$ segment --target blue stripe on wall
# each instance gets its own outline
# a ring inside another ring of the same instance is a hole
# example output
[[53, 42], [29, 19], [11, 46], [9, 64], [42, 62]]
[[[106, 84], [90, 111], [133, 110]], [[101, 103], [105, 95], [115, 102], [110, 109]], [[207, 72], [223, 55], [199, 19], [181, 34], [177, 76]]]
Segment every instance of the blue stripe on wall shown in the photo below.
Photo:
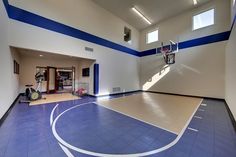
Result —
[[21, 9], [10, 5], [8, 5], [8, 9], [7, 9], [9, 17], [12, 19], [19, 21], [36, 26], [42, 28], [56, 32], [73, 37], [79, 39], [87, 41], [96, 44], [109, 48], [120, 51], [126, 53], [136, 56], [138, 56], [138, 51], [129, 48], [115, 43], [99, 37], [80, 30], [74, 28], [60, 23], [46, 18], [27, 11]]
[[5, 7], [6, 11], [8, 15], [9, 18], [9, 9], [8, 11], [9, 5], [8, 0], [3, 0], [3, 3]]
[[99, 93], [99, 64], [94, 64], [94, 93], [95, 95]]
[[229, 39], [230, 31], [228, 31], [226, 32], [220, 33], [204, 37], [191, 40], [179, 43], [179, 49], [183, 49], [197, 46], [204, 45], [212, 43], [224, 41]]
[[[129, 48], [115, 43], [99, 37], [80, 30], [74, 28], [60, 23], [46, 18], [29, 12], [19, 8], [13, 6], [9, 4], [8, 0], [3, 0], [4, 5], [8, 14], [9, 18], [29, 24], [42, 28], [56, 32], [73, 37], [79, 39], [83, 40], [119, 51], [125, 53], [136, 56], [141, 57], [142, 57], [155, 54], [160, 52], [160, 48], [148, 50], [141, 52], [139, 52], [135, 50]], [[192, 47], [199, 46], [212, 43], [224, 41], [229, 39], [230, 34], [235, 22], [235, 18], [234, 17], [234, 21], [230, 31], [225, 32], [212, 35], [187, 41], [186, 41], [179, 43], [179, 49], [183, 49]]]

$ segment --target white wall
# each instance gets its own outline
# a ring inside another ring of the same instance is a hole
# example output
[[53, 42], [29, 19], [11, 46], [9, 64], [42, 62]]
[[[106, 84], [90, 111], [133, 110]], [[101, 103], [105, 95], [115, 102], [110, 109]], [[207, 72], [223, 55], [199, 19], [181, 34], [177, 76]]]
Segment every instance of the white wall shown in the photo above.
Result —
[[[220, 42], [211, 44], [184, 49], [180, 50], [176, 55], [176, 64], [171, 65], [169, 73], [158, 82], [152, 86], [149, 90], [153, 91], [188, 95], [220, 98], [224, 98], [225, 94], [224, 91], [225, 85], [224, 81], [225, 73], [225, 48], [226, 42]], [[225, 1], [219, 0], [213, 0], [213, 1], [191, 11], [186, 12], [177, 16], [162, 22], [156, 26], [159, 27], [160, 41], [177, 40], [184, 41], [206, 36], [227, 31], [230, 29], [230, 12], [228, 8], [230, 7], [230, 0]], [[141, 87], [155, 74], [159, 72], [160, 66], [164, 64], [162, 57], [158, 57], [154, 55], [141, 58], [141, 73], [140, 77]], [[215, 8], [215, 24], [216, 25], [194, 31], [192, 31], [192, 16], [204, 10], [210, 9], [211, 8]], [[141, 34], [141, 49], [144, 50], [161, 46], [159, 42], [148, 45], [145, 42], [145, 33], [155, 28], [154, 26], [145, 30]]]
[[[224, 98], [224, 80], [225, 72], [224, 68], [225, 62], [224, 63], [225, 53], [225, 48], [226, 42], [217, 43], [181, 50], [181, 53], [176, 53], [176, 63], [170, 66], [170, 71], [166, 75], [159, 75], [163, 77], [150, 88], [146, 90], [153, 91], [178, 94], [189, 95], [210, 97], [217, 98]], [[164, 65], [164, 61], [162, 56], [158, 55], [159, 56], [154, 55], [148, 56], [141, 59], [141, 86], [145, 85], [155, 74], [159, 73]], [[151, 80], [155, 82], [155, 79]], [[164, 74], [166, 73], [163, 71]], [[168, 69], [165, 70], [168, 71]]]
[[7, 40], [7, 26], [8, 18], [3, 5], [2, 0], [0, 3], [0, 24], [1, 22], [0, 31], [0, 72], [1, 76], [0, 81], [0, 119], [8, 109], [13, 102], [17, 96], [19, 91], [18, 88], [18, 75], [13, 74], [13, 61], [14, 59], [20, 63], [19, 57], [12, 52], [10, 50]]
[[[78, 73], [78, 81], [76, 83], [76, 89], [79, 88], [83, 88], [88, 89], [88, 93], [91, 95], [93, 95], [93, 91], [94, 87], [93, 89], [94, 81], [93, 83], [94, 78], [93, 69], [94, 61], [84, 60], [83, 59], [79, 61], [78, 66], [77, 75]], [[83, 77], [82, 74], [82, 70], [83, 68], [87, 68], [90, 67], [90, 76], [88, 77]], [[88, 84], [88, 88], [87, 86], [86, 84]]]
[[[161, 22], [142, 31], [140, 37], [140, 47], [142, 51], [145, 50], [152, 49], [158, 47], [160, 47], [161, 42], [165, 42], [165, 44], [168, 44], [169, 40], [178, 41], [184, 41], [196, 38], [203, 37], [210, 35], [227, 31], [229, 31], [230, 17], [230, 10], [227, 8], [230, 8], [230, 0], [213, 0], [208, 3], [202, 6], [196, 8], [192, 10], [188, 11], [176, 16]], [[193, 31], [192, 30], [192, 16], [212, 8], [215, 8], [215, 25], [201, 29]], [[157, 28], [159, 29], [159, 42], [152, 43], [150, 44], [146, 44], [146, 33]]]
[[[68, 57], [67, 59], [61, 58], [48, 58], [44, 56], [45, 57], [37, 57], [33, 56], [21, 55], [21, 64], [20, 83], [20, 90], [23, 94], [24, 92], [26, 83], [27, 84], [33, 84], [35, 88], [37, 84], [35, 80], [36, 68], [37, 66], [41, 67], [45, 67], [49, 66], [54, 67], [70, 67], [74, 66], [75, 68], [75, 76], [76, 90], [77, 90], [80, 83], [90, 83], [89, 87], [92, 88], [88, 91], [93, 91], [93, 86], [92, 81], [93, 83], [93, 76], [91, 73], [90, 77], [82, 77], [82, 68], [86, 68], [88, 67], [93, 68], [93, 61], [82, 59], [73, 59]], [[41, 91], [44, 92], [46, 91], [46, 81], [43, 81], [42, 87]], [[32, 51], [32, 53], [38, 53], [36, 52]], [[91, 93], [90, 93], [88, 94], [93, 94]]]
[[[234, 23], [234, 27], [231, 33], [231, 35], [226, 48], [226, 82], [225, 87], [226, 85], [225, 92], [225, 99], [230, 108], [232, 113], [236, 119], [236, 99], [235, 95], [236, 91], [236, 69], [235, 71], [236, 63], [236, 52], [235, 54], [236, 46], [236, 28]], [[234, 13], [236, 9], [234, 7]]]
[[[39, 0], [35, 1], [29, 0], [23, 0], [19, 1], [13, 0], [9, 0], [9, 3], [15, 6], [31, 12], [53, 20], [73, 27], [98, 36], [109, 40], [122, 45], [138, 50], [139, 48], [139, 31], [122, 20], [116, 16], [107, 11], [96, 4], [91, 0], [50, 0], [52, 1], [44, 0]], [[132, 30], [132, 43], [131, 45], [123, 41], [124, 30], [124, 26], [126, 26]]]
[[[47, 30], [10, 19], [8, 27], [9, 43], [12, 46], [22, 48], [37, 50], [47, 52], [69, 55], [83, 58], [94, 59], [100, 66], [99, 90], [99, 95], [102, 95], [112, 93], [112, 87], [120, 87], [122, 91], [131, 91], [140, 89], [139, 82], [139, 58], [122, 52], [101, 46], [81, 40], [77, 39], [71, 37]], [[84, 50], [85, 46], [94, 48], [94, 52], [88, 52]]]

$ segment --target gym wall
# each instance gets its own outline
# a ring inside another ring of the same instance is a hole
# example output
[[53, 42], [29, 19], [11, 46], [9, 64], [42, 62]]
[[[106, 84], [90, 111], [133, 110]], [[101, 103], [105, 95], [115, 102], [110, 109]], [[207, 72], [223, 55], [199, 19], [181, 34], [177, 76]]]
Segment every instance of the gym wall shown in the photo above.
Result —
[[[93, 74], [91, 73], [90, 77], [82, 77], [82, 68], [87, 67], [93, 68], [93, 62], [95, 61], [90, 60], [71, 58], [65, 59], [59, 58], [55, 56], [54, 58], [38, 57], [27, 55], [21, 55], [21, 65], [20, 84], [20, 89], [21, 93], [24, 93], [26, 84], [33, 84], [35, 89], [37, 84], [35, 80], [36, 68], [38, 66], [45, 67], [49, 66], [54, 67], [62, 67], [60, 68], [66, 67], [70, 67], [74, 66], [76, 68], [75, 75], [75, 79], [76, 87], [74, 88], [78, 89], [78, 84], [81, 83], [86, 83], [91, 84], [88, 86], [92, 89], [89, 90], [89, 94], [93, 94], [90, 92], [93, 91]], [[46, 83], [47, 82], [43, 81], [42, 86], [42, 92], [46, 92]], [[33, 51], [30, 53], [35, 53], [38, 55], [41, 53]]]
[[[111, 13], [96, 4], [91, 0], [66, 0], [68, 1], [60, 0], [53, 1], [43, 0], [38, 1], [24, 0], [18, 1], [12, 0], [8, 0], [11, 5], [15, 6], [28, 11], [47, 18], [58, 22], [78, 29], [100, 37], [131, 48], [135, 49], [139, 49], [139, 31], [130, 25]], [[132, 43], [131, 45], [123, 41], [124, 25], [131, 29], [132, 33]]]
[[[225, 51], [226, 41], [182, 49], [176, 55], [176, 64], [170, 66], [170, 71], [157, 82], [148, 90], [160, 92], [179, 94], [220, 98], [224, 98], [225, 78]], [[160, 46], [161, 41], [168, 42], [169, 40], [178, 41], [188, 41], [194, 39], [228, 31], [230, 30], [230, 10], [228, 9], [230, 6], [230, 0], [214, 0], [194, 10], [185, 12], [175, 17], [171, 18], [141, 32], [140, 38], [141, 42], [141, 50], [148, 50]], [[159, 54], [159, 55], [146, 56], [141, 58], [140, 86], [142, 87], [145, 83], [151, 81], [150, 78], [157, 74], [164, 65], [163, 57]], [[210, 9], [215, 7], [215, 25], [197, 30], [192, 31], [192, 16], [206, 10]], [[145, 39], [146, 33], [155, 28], [159, 28], [159, 42], [147, 45]]]
[[7, 36], [8, 19], [7, 14], [2, 2], [0, 4], [0, 21], [1, 25], [0, 34], [0, 76], [1, 74], [0, 83], [0, 118], [2, 118], [2, 117], [9, 108], [15, 99], [18, 95], [19, 91], [19, 86], [18, 82], [19, 76], [13, 73], [13, 70], [14, 66], [13, 62], [14, 58], [19, 64], [20, 62], [19, 56], [15, 55], [15, 53], [11, 51], [8, 45], [8, 34]]
[[[8, 28], [9, 26], [9, 43], [11, 46], [48, 52], [68, 55], [85, 58], [94, 59], [98, 63], [100, 68], [99, 89], [99, 95], [104, 95], [113, 93], [113, 87], [120, 87], [121, 92], [138, 90], [140, 89], [139, 82], [139, 57], [116, 50], [95, 44], [51, 31], [11, 19], [10, 18]], [[43, 1], [32, 3], [29, 1], [9, 1], [13, 4], [46, 17], [53, 20], [57, 20], [63, 22], [64, 24], [71, 25], [79, 29], [93, 33], [105, 38], [122, 45], [128, 46], [127, 43], [123, 43], [123, 32], [124, 26], [129, 26], [129, 25], [110, 13], [96, 5], [90, 0], [70, 0], [70, 2], [66, 1], [55, 2]], [[131, 27], [132, 31], [132, 45], [129, 46], [137, 50], [138, 48], [139, 32]], [[85, 51], [85, 47], [93, 48], [93, 52]], [[55, 4], [47, 4], [49, 3], [57, 3]], [[68, 4], [68, 8], [64, 7]], [[76, 5], [76, 9], [70, 9], [75, 7]], [[73, 24], [75, 21], [78, 23]]]
[[[227, 44], [226, 49], [226, 74], [225, 95], [225, 99], [231, 110], [231, 111], [236, 119], [236, 99], [235, 95], [236, 91], [236, 69], [235, 71], [236, 63], [236, 44], [235, 46], [236, 40], [236, 31], [235, 20], [234, 23], [233, 28], [231, 34], [231, 35]], [[236, 18], [236, 4], [233, 8], [232, 6], [233, 13], [234, 13], [232, 17]]]

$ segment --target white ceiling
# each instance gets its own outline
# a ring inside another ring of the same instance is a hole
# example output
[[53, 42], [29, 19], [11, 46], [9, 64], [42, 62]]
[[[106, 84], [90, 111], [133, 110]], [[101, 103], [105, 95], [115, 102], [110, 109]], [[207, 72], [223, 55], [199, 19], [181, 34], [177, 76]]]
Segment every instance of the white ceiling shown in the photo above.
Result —
[[134, 13], [131, 9], [134, 5], [135, 6], [154, 24], [155, 24], [163, 20], [171, 17], [175, 15], [198, 6], [210, 1], [212, 0], [197, 0], [199, 5], [195, 6], [193, 4], [193, 0], [93, 0], [94, 2], [110, 12], [119, 17], [134, 27], [140, 30], [147, 28], [149, 25], [143, 20]]

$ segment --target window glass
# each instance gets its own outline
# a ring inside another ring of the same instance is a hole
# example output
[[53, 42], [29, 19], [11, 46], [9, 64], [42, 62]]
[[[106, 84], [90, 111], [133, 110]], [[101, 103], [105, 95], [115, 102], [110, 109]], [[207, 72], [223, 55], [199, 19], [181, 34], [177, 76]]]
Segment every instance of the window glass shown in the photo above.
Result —
[[158, 41], [158, 30], [157, 30], [147, 33], [147, 36], [146, 39], [147, 37], [146, 42], [147, 44], [152, 43]]
[[214, 9], [209, 10], [207, 11], [194, 16], [193, 17], [193, 30], [194, 30], [206, 27], [214, 24]]

